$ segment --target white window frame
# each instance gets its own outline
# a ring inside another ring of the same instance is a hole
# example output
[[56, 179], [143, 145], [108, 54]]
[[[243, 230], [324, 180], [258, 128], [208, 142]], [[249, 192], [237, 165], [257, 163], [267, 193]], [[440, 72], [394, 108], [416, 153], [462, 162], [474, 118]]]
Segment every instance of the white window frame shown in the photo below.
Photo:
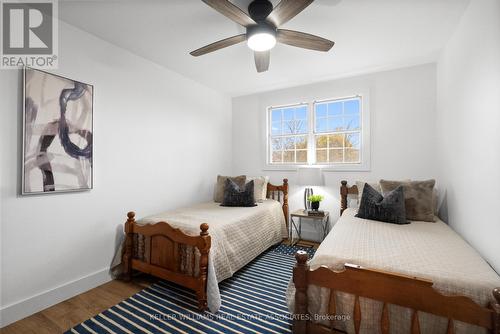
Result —
[[286, 108], [295, 107], [306, 106], [308, 127], [308, 132], [303, 134], [280, 135], [281, 137], [285, 137], [308, 136], [308, 145], [306, 150], [309, 162], [310, 156], [310, 131], [311, 127], [309, 103], [294, 103], [284, 105], [272, 106], [268, 107], [266, 113], [267, 114], [266, 121], [267, 126], [266, 129], [266, 134], [267, 138], [266, 143], [266, 162], [268, 166], [278, 167], [281, 166], [285, 167], [290, 166], [303, 166], [304, 164], [300, 162], [288, 163], [271, 163], [272, 155], [271, 149], [272, 131], [272, 121], [271, 116], [272, 110], [277, 109], [282, 109]]
[[[324, 171], [370, 171], [371, 157], [371, 131], [369, 101], [369, 95], [367, 91], [353, 94], [340, 94], [334, 97], [311, 100], [310, 102], [303, 102], [274, 105], [265, 108], [266, 118], [265, 143], [266, 147], [265, 151], [266, 153], [264, 170], [278, 170], [291, 171], [295, 170], [299, 167], [320, 167]], [[315, 126], [316, 120], [314, 110], [315, 104], [325, 102], [350, 99], [360, 97], [360, 120], [361, 124], [360, 139], [360, 162], [356, 163], [335, 163], [315, 164], [316, 157], [315, 146]], [[299, 163], [271, 163], [271, 110], [274, 109], [290, 107], [301, 105], [307, 105], [309, 133], [308, 134], [308, 160], [307, 164]]]

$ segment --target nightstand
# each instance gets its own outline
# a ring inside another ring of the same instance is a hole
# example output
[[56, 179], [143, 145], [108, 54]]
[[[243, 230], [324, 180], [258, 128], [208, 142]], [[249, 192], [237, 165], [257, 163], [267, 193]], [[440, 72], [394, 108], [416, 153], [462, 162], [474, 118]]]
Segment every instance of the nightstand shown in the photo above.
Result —
[[[289, 238], [290, 245], [294, 245], [301, 240], [301, 233], [302, 219], [306, 218], [307, 219], [313, 220], [314, 223], [318, 223], [322, 224], [323, 234], [321, 241], [323, 241], [328, 231], [329, 223], [329, 212], [324, 210], [324, 216], [308, 215], [307, 211], [302, 210], [298, 210], [291, 213], [290, 217]], [[293, 228], [297, 232], [298, 238], [297, 242], [293, 242]]]

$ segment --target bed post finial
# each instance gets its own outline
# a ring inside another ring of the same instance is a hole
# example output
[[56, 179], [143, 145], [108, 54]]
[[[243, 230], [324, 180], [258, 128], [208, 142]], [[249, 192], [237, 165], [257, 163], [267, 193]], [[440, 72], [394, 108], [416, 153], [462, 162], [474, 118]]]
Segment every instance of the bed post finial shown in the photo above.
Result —
[[340, 191], [341, 199], [341, 208], [340, 213], [342, 216], [343, 211], [347, 209], [347, 203], [348, 191], [347, 182], [346, 180], [342, 180], [341, 183]]
[[308, 255], [305, 251], [298, 251], [295, 255], [297, 262], [293, 270], [293, 281], [296, 289], [295, 298], [295, 307], [293, 321], [293, 334], [306, 334], [307, 330], [308, 313], [307, 280], [307, 272], [309, 271], [309, 267], [307, 263]]
[[127, 221], [135, 221], [135, 212], [131, 211], [127, 213], [127, 217], [128, 217]]
[[495, 302], [490, 303], [493, 310], [493, 331], [491, 331], [495, 334], [500, 334], [500, 287], [493, 289], [492, 295], [494, 296]]
[[201, 236], [205, 236], [209, 234], [208, 232], [209, 226], [207, 223], [202, 223], [200, 226], [200, 230], [201, 230], [200, 234]]
[[131, 211], [127, 213], [127, 222], [126, 220], [124, 231], [126, 235], [125, 238], [125, 251], [123, 255], [123, 276], [124, 280], [129, 281], [131, 280], [132, 268], [132, 260], [133, 254], [132, 250], [133, 246], [133, 227], [135, 223], [135, 212]]

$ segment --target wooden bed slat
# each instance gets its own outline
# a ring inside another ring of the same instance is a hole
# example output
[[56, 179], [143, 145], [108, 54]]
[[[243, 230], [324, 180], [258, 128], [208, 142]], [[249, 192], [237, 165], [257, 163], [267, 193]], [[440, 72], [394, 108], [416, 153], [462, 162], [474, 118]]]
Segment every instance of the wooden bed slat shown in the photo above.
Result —
[[382, 334], [388, 334], [390, 333], [390, 329], [389, 312], [387, 303], [384, 303], [381, 317], [381, 330]]
[[330, 295], [328, 307], [328, 314], [333, 317], [330, 319], [330, 324], [331, 328], [334, 328], [335, 324], [334, 316], [336, 315], [336, 308], [335, 291], [331, 290], [330, 293]]
[[356, 334], [359, 334], [361, 322], [362, 317], [361, 312], [359, 297], [359, 296], [356, 295], [355, 298], [353, 314], [354, 321], [355, 331]]
[[412, 316], [411, 331], [412, 334], [420, 334], [420, 327], [419, 322], [418, 311], [417, 310], [413, 310]]
[[138, 259], [143, 260], [144, 260], [145, 256], [144, 257], [145, 247], [145, 237], [142, 235], [138, 235]]
[[175, 264], [175, 269], [177, 272], [181, 272], [181, 262], [179, 258], [179, 243], [178, 243], [174, 241], [174, 249], [173, 247], [174, 252], [173, 256]]
[[448, 319], [447, 332], [447, 334], [453, 334], [455, 333], [454, 328], [454, 324], [453, 319]]
[[196, 252], [196, 248], [192, 247], [191, 262], [191, 273], [194, 278], [195, 275], [195, 262]]

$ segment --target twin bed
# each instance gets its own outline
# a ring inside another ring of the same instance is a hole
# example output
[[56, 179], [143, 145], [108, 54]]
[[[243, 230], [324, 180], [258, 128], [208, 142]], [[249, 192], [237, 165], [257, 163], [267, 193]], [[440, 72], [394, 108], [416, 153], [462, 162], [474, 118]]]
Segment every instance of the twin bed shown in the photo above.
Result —
[[267, 184], [267, 199], [253, 207], [221, 207], [219, 203], [213, 202], [204, 203], [147, 217], [136, 222], [134, 212], [129, 212], [125, 226], [126, 240], [122, 262], [125, 278], [130, 280], [132, 269], [174, 282], [197, 292], [199, 310], [209, 309], [214, 313], [221, 307], [218, 283], [229, 277], [268, 248], [282, 241], [287, 235], [288, 213], [288, 180], [284, 179], [281, 185]]
[[[296, 255], [297, 262], [287, 296], [290, 308], [293, 312], [293, 333], [333, 333], [339, 330], [350, 333], [479, 333], [488, 332], [500, 334], [500, 278], [476, 252], [443, 222], [413, 222], [408, 225], [396, 225], [356, 218], [356, 209], [347, 208], [348, 196], [357, 196], [357, 186], [348, 187], [346, 181], [341, 182], [341, 207], [342, 215], [310, 261], [306, 253], [299, 251]], [[220, 207], [218, 203], [205, 203], [136, 220], [134, 212], [129, 212], [125, 227], [126, 237], [124, 254], [122, 259], [125, 277], [130, 279], [132, 270], [138, 270], [176, 283], [196, 291], [200, 310], [218, 311], [220, 304], [218, 283], [232, 275], [262, 252], [287, 237], [288, 215], [288, 183], [285, 178], [282, 185], [267, 185], [267, 199], [256, 207], [242, 208]]]
[[342, 215], [310, 261], [304, 252], [297, 252], [293, 278], [287, 294], [289, 305], [294, 312], [294, 333], [333, 333], [337, 330], [353, 333], [482, 333], [489, 331], [496, 334], [500, 332], [500, 278], [475, 250], [471, 247], [447, 225], [439, 220], [432, 222], [413, 222], [407, 225], [398, 225], [364, 219], [356, 218], [356, 209], [347, 208], [348, 195], [358, 196], [356, 186], [348, 187], [346, 181], [342, 181], [341, 192], [341, 205]]

